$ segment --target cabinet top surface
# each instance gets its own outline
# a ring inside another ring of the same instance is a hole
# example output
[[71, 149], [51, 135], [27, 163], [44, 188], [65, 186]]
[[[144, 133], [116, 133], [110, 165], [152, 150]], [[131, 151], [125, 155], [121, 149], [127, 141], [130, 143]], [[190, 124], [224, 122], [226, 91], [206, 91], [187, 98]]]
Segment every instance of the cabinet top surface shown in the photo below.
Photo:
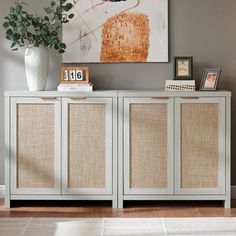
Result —
[[211, 97], [228, 97], [232, 96], [230, 91], [225, 91], [221, 90], [217, 91], [203, 91], [183, 92], [175, 91], [151, 90], [96, 90], [92, 92], [69, 92], [47, 91], [6, 91], [5, 94], [6, 97], [33, 97], [44, 96], [67, 97], [79, 96], [94, 97], [146, 97], [150, 96], [177, 97], [186, 97], [191, 96], [206, 97], [204, 96]]

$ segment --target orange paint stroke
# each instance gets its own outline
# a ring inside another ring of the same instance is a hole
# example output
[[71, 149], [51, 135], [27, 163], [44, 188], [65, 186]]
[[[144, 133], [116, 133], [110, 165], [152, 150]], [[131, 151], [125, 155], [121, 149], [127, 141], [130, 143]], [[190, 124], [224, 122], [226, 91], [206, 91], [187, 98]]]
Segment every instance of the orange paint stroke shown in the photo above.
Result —
[[148, 16], [142, 13], [132, 13], [128, 12], [126, 13], [119, 13], [108, 19], [102, 30], [102, 44], [100, 56], [100, 62], [143, 62], [147, 61], [149, 46], [149, 20]]
[[94, 32], [97, 31], [97, 30], [105, 25], [105, 23], [103, 23], [103, 24], [99, 26], [93, 30], [92, 30], [87, 33], [85, 33], [77, 38], [77, 39], [70, 43], [71, 45], [77, 42], [77, 41], [81, 41], [81, 39], [91, 34], [94, 34], [95, 36]]
[[[82, 38], [94, 33], [96, 31], [100, 28], [104, 26], [106, 22], [102, 24], [93, 30], [78, 37], [78, 39], [74, 40], [71, 44], [77, 43], [76, 42], [81, 40]], [[135, 8], [140, 5], [141, 0], [137, 0], [137, 3], [133, 6], [122, 11], [121, 13], [123, 13], [134, 8]], [[87, 10], [77, 17], [78, 18], [76, 19], [81, 18], [82, 15], [87, 12], [91, 10], [93, 8], [91, 8]], [[94, 8], [102, 4], [107, 2], [103, 2], [101, 3], [100, 3], [96, 5], [94, 5]]]
[[[83, 18], [82, 16], [81, 19], [84, 25], [88, 28], [90, 34], [91, 31], [91, 33], [98, 42], [99, 40], [98, 39], [91, 28], [86, 22]], [[84, 36], [85, 34], [81, 35], [78, 37], [79, 38], [75, 40], [70, 43], [70, 45], [71, 45], [78, 41], [78, 40], [81, 41], [81, 40]]]
[[95, 9], [95, 8], [104, 4], [108, 2], [105, 1], [100, 3], [99, 3], [95, 5], [94, 5], [86, 10], [87, 11], [82, 12], [79, 16], [76, 17], [76, 19], [75, 18], [73, 23], [83, 15], [88, 12]]
[[93, 0], [91, 0], [91, 5], [94, 10], [94, 5]]
[[131, 7], [124, 10], [119, 13], [124, 13], [129, 10], [133, 9], [140, 5], [140, 1], [142, 0], [137, 0], [137, 3], [133, 6], [131, 6]]
[[93, 34], [93, 35], [98, 42], [98, 39], [94, 33], [94, 31], [93, 33], [91, 28], [86, 22], [83, 18], [82, 16], [81, 19], [87, 28], [90, 30], [91, 34]]
[[[82, 16], [80, 17], [82, 22], [85, 26], [85, 28], [86, 26], [91, 33], [92, 30], [90, 26], [89, 26], [83, 18]], [[71, 45], [77, 41], [79, 39], [80, 41], [82, 39], [81, 34], [78, 39], [72, 42], [69, 44]], [[98, 39], [94, 33], [93, 34], [94, 38], [98, 41]], [[74, 10], [78, 13], [79, 13], [77, 9], [73, 6]], [[94, 7], [93, 1], [94, 0], [91, 0], [91, 3]], [[81, 0], [79, 0], [74, 4], [76, 4]], [[75, 23], [74, 21], [73, 23]]]

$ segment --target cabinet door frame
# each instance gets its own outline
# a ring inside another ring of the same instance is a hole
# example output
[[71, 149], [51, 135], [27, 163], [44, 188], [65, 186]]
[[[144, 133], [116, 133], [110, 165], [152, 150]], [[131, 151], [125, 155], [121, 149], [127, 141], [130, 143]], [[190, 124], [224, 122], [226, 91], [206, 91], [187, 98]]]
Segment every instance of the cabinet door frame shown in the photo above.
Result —
[[[225, 157], [226, 159], [226, 150], [225, 143], [226, 133], [225, 102], [225, 98], [221, 97], [213, 97], [215, 98], [203, 97], [189, 98], [176, 98], [175, 101], [175, 161], [176, 159], [175, 168], [176, 177], [175, 182], [175, 194], [197, 194], [201, 195], [208, 194], [225, 194], [225, 186], [226, 162]], [[219, 188], [181, 188], [181, 104], [200, 104], [208, 104], [210, 103], [215, 104], [219, 104], [219, 112], [218, 116], [219, 118], [219, 174], [218, 178]]]
[[[11, 149], [10, 152], [10, 161], [11, 165], [10, 169], [11, 183], [11, 194], [61, 194], [61, 152], [60, 148], [61, 138], [61, 102], [59, 98], [32, 98], [34, 97], [28, 98], [22, 98], [12, 97], [11, 100], [11, 113], [10, 118], [11, 116], [10, 123], [11, 124], [10, 131], [11, 135], [10, 142]], [[17, 129], [17, 104], [54, 104], [54, 184], [54, 188], [17, 188], [17, 165], [16, 167], [17, 159], [17, 133], [16, 135]]]
[[[92, 194], [90, 195], [108, 194], [112, 194], [113, 170], [112, 172], [113, 160], [113, 102], [112, 98], [90, 98], [82, 97], [77, 99], [75, 98], [62, 98], [62, 167], [63, 165], [62, 172], [62, 194], [81, 195]], [[68, 130], [68, 104], [106, 104], [106, 176], [106, 188], [68, 188]]]
[[[124, 98], [124, 161], [123, 159], [124, 167], [124, 195], [133, 194], [146, 194], [150, 195], [161, 194], [173, 194], [174, 192], [173, 180], [174, 176], [174, 163], [173, 159], [174, 155], [174, 118], [173, 120], [174, 114], [174, 99], [169, 97], [157, 98], [152, 98]], [[167, 184], [167, 188], [131, 188], [130, 185], [130, 104], [167, 104], [167, 108], [168, 112], [167, 115], [168, 129], [168, 133], [167, 138], [168, 136], [167, 172], [168, 170], [167, 176], [168, 180]]]

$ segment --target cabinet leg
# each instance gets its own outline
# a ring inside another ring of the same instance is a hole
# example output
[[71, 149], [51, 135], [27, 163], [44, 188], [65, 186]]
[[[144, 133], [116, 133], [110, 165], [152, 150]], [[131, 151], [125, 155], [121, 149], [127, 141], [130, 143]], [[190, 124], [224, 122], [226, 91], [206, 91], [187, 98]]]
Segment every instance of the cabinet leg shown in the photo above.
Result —
[[10, 208], [10, 199], [5, 197], [5, 208]]
[[112, 208], [118, 208], [118, 206], [117, 199], [113, 199], [115, 200], [112, 200]]
[[119, 209], [123, 209], [123, 198], [119, 198], [118, 201], [118, 207]]
[[224, 207], [227, 209], [231, 208], [231, 199], [229, 198], [225, 200], [224, 203]]

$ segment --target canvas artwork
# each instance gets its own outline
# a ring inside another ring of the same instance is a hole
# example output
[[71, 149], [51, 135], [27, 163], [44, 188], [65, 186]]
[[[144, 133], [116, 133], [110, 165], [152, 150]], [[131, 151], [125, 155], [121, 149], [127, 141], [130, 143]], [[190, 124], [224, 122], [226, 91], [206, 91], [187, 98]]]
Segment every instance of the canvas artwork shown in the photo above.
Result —
[[68, 63], [99, 62], [103, 63], [120, 62], [168, 62], [168, 0], [71, 0], [75, 7], [71, 10], [75, 15], [71, 22], [63, 25], [63, 40], [67, 45], [67, 49], [65, 54], [63, 54], [63, 62]]

